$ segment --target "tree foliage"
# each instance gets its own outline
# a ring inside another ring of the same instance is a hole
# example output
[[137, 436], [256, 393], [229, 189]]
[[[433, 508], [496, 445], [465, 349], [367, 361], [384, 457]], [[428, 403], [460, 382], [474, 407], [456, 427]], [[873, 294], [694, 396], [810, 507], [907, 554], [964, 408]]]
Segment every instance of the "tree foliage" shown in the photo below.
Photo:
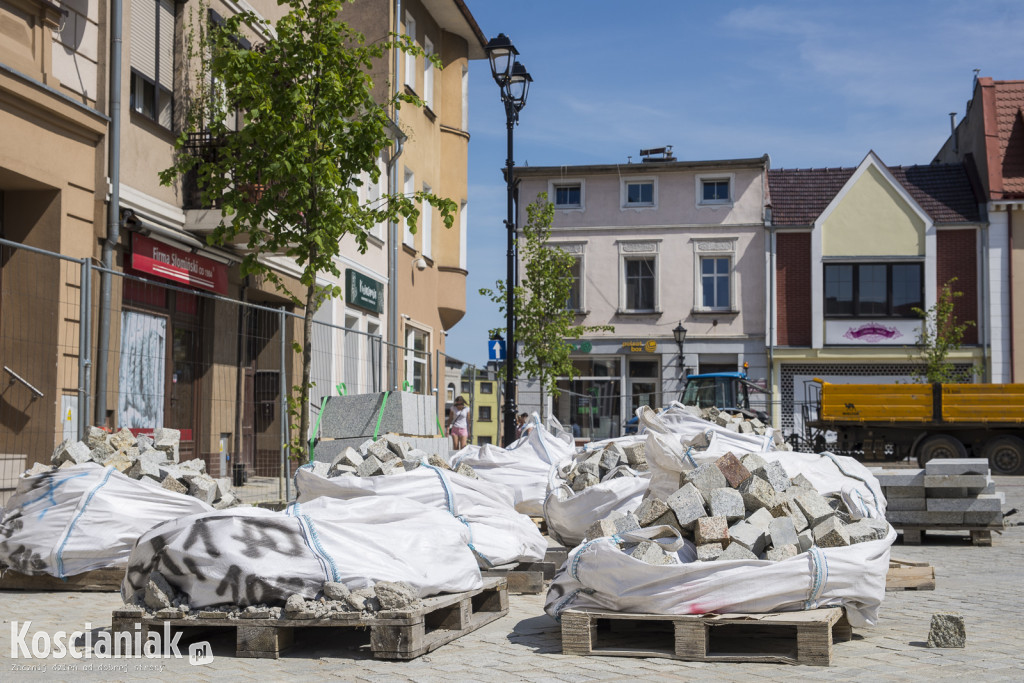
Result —
[[955, 313], [955, 299], [964, 296], [962, 292], [952, 289], [957, 279], [954, 277], [941, 286], [936, 302], [933, 306], [926, 310], [915, 307], [912, 311], [922, 319], [921, 329], [918, 340], [916, 356], [921, 362], [920, 368], [913, 373], [914, 380], [932, 383], [964, 382], [970, 380], [972, 372], [959, 370], [948, 358], [949, 353], [960, 348], [966, 331], [970, 327], [976, 325], [974, 321], [960, 322]]
[[[304, 452], [304, 437], [308, 435], [312, 317], [323, 300], [341, 295], [341, 287], [317, 285], [318, 275], [327, 274], [342, 278], [337, 263], [343, 237], [350, 236], [365, 254], [369, 231], [379, 224], [405, 219], [414, 225], [423, 202], [438, 208], [447, 228], [452, 225], [456, 204], [428, 193], [385, 194], [374, 202], [360, 201], [360, 188], [366, 179], [375, 184], [381, 173], [378, 162], [396, 134], [389, 112], [403, 104], [423, 106], [419, 97], [400, 91], [375, 101], [370, 69], [393, 49], [423, 55], [407, 36], [393, 36], [368, 45], [361, 34], [339, 19], [344, 0], [280, 0], [289, 10], [272, 28], [251, 12], [236, 13], [219, 26], [209, 25], [204, 7], [193, 19], [188, 38], [189, 71], [188, 104], [173, 166], [161, 172], [161, 182], [170, 185], [187, 174], [194, 174], [204, 204], [221, 208], [221, 221], [208, 239], [209, 243], [244, 245], [246, 250], [240, 268], [243, 275], [257, 275], [270, 282], [297, 307], [304, 308], [303, 336], [293, 346], [302, 356], [302, 378], [289, 399], [291, 419], [300, 421], [292, 442], [295, 454]], [[268, 263], [267, 256], [288, 257], [301, 269], [297, 288]], [[274, 39], [252, 50], [242, 47], [255, 28]], [[244, 123], [237, 131], [230, 121], [241, 111]]]
[[[523, 271], [520, 284], [514, 288], [515, 341], [523, 346], [516, 362], [519, 376], [536, 378], [544, 391], [557, 398], [559, 393], [557, 382], [558, 377], [574, 378], [578, 374], [570, 358], [572, 347], [567, 340], [577, 339], [588, 333], [615, 330], [611, 325], [576, 325], [576, 312], [567, 307], [573, 285], [571, 271], [576, 259], [573, 255], [549, 243], [555, 207], [548, 201], [547, 193], [540, 193], [535, 201], [527, 206], [527, 221], [520, 230], [518, 248]], [[478, 292], [496, 302], [503, 313], [506, 309], [506, 283], [498, 280], [494, 289], [484, 288]], [[501, 327], [491, 333], [505, 332]]]

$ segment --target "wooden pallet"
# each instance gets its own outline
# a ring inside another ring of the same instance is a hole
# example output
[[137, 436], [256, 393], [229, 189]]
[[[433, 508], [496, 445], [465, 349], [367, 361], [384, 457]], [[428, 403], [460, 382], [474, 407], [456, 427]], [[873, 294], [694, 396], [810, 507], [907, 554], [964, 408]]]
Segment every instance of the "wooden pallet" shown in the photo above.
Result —
[[886, 579], [886, 591], [915, 590], [935, 590], [935, 574], [934, 567], [925, 562], [916, 562], [890, 558], [889, 567]]
[[969, 532], [971, 545], [987, 547], [992, 546], [992, 532], [1001, 533], [1004, 528], [1003, 526], [975, 526], [953, 525], [931, 525], [927, 526], [907, 525], [894, 525], [896, 529], [902, 532], [904, 545], [920, 545], [926, 532], [931, 531], [956, 531]]
[[493, 567], [480, 572], [483, 577], [504, 577], [507, 581], [509, 594], [539, 594], [545, 591], [545, 582], [553, 578], [558, 567], [553, 563], [547, 562], [536, 562], [532, 563], [515, 563]]
[[62, 579], [48, 575], [27, 575], [11, 570], [4, 571], [0, 577], [0, 590], [19, 590], [36, 591], [113, 592], [120, 591], [122, 581], [125, 574], [125, 568], [104, 568], [66, 577]]
[[829, 666], [832, 662], [832, 643], [851, 640], [852, 631], [842, 608], [834, 607], [807, 611], [763, 614], [694, 615], [662, 615], [596, 611], [566, 610], [561, 617], [563, 654], [639, 657], [663, 657], [686, 661], [767, 662]]
[[112, 616], [112, 634], [127, 632], [134, 636], [136, 624], [142, 624], [142, 631], [160, 631], [166, 624], [172, 629], [234, 629], [236, 634], [236, 657], [277, 659], [293, 642], [295, 628], [370, 628], [370, 648], [375, 658], [407, 660], [416, 658], [504, 616], [508, 613], [508, 591], [504, 578], [485, 578], [483, 588], [471, 591], [424, 598], [421, 607], [413, 610], [381, 611], [372, 616], [356, 613], [335, 613], [329, 618], [305, 619], [260, 617], [258, 613], [246, 613], [246, 618], [226, 618], [162, 618], [133, 607], [115, 610]]

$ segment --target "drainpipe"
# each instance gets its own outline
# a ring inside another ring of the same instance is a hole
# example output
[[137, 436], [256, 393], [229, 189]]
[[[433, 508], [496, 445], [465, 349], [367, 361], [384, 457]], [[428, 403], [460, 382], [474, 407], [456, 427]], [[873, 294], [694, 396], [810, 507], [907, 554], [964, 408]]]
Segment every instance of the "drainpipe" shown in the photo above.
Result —
[[[398, 357], [397, 349], [398, 343], [398, 270], [399, 248], [398, 221], [390, 220], [388, 228], [389, 252], [388, 273], [389, 277], [388, 312], [388, 374], [390, 389], [395, 390], [400, 386], [397, 379]], [[398, 133], [395, 152], [388, 162], [388, 173], [389, 191], [393, 193], [398, 184], [397, 161], [404, 149], [404, 138], [399, 128], [399, 112], [397, 106], [392, 113], [393, 122]], [[396, 95], [400, 92], [401, 85], [399, 75], [400, 51], [396, 46], [393, 50], [393, 80]], [[401, 0], [395, 0], [394, 33], [399, 35], [401, 16]]]
[[[1013, 306], [1013, 250], [1013, 223], [1012, 218], [1014, 211], [1013, 205], [1009, 205], [1007, 214], [1008, 240], [1008, 277], [1007, 282], [1011, 283], [1011, 287], [1007, 287], [1008, 305], [1008, 326], [1011, 332], [1011, 342], [1009, 346], [1009, 358], [1010, 382], [1016, 382], [1016, 378], [1014, 368], [1013, 315], [1014, 311]], [[988, 282], [988, 278], [986, 273], [986, 282]]]
[[[102, 246], [101, 259], [103, 267], [109, 271], [113, 268], [113, 253], [120, 239], [121, 220], [119, 201], [120, 144], [121, 120], [122, 60], [122, 0], [111, 0], [110, 11], [110, 31], [109, 110], [110, 122], [108, 146], [108, 163], [110, 191], [107, 220], [107, 234]], [[95, 423], [100, 426], [106, 423], [106, 412], [108, 361], [110, 340], [111, 276], [108, 271], [101, 271], [98, 325], [98, 350], [96, 362]]]

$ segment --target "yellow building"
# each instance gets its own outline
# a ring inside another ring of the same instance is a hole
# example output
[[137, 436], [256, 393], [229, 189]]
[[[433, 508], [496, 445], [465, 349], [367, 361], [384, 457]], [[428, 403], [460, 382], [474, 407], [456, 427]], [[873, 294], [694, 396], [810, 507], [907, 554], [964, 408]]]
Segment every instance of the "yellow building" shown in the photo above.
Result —
[[501, 384], [493, 373], [481, 373], [473, 382], [472, 420], [470, 425], [471, 443], [478, 445], [491, 444], [501, 445], [501, 426], [502, 413], [499, 399], [501, 388]]

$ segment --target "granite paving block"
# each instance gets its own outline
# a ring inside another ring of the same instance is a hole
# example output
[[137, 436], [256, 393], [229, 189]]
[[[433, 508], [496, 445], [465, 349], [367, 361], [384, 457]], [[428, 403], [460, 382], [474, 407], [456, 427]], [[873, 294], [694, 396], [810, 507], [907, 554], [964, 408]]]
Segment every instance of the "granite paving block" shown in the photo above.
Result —
[[926, 489], [926, 498], [952, 498], [957, 499], [961, 498], [974, 497], [968, 492], [971, 490], [966, 487], [944, 487], [938, 488]]
[[939, 458], [930, 460], [925, 466], [926, 475], [956, 475], [973, 474], [990, 475], [989, 460], [982, 458]]
[[1003, 523], [1003, 513], [990, 511], [978, 512], [969, 511], [964, 513], [964, 524], [968, 526], [987, 526], [992, 525], [1001, 526]]
[[336, 461], [340, 455], [344, 453], [347, 448], [358, 449], [366, 441], [365, 437], [355, 437], [342, 439], [322, 440], [317, 443], [314, 447], [314, 460], [321, 461], [332, 463]]
[[930, 627], [927, 639], [927, 645], [931, 648], [965, 648], [967, 639], [965, 625], [963, 616], [958, 613], [937, 613], [932, 615]]
[[724, 516], [730, 523], [741, 520], [745, 517], [745, 508], [742, 496], [737, 490], [730, 488], [719, 488], [712, 491], [710, 500], [709, 511], [712, 516]]
[[710, 544], [699, 545], [696, 547], [697, 551], [697, 557], [698, 561], [712, 561], [718, 559], [723, 552], [723, 547], [721, 543], [708, 543]]
[[633, 558], [652, 565], [658, 565], [675, 564], [672, 557], [664, 551], [660, 544], [649, 541], [640, 542], [629, 555]]
[[729, 547], [735, 545], [739, 545], [747, 549], [755, 555], [763, 551], [766, 544], [766, 533], [759, 528], [745, 521], [740, 521], [728, 529], [730, 543]]
[[667, 504], [659, 498], [652, 497], [643, 501], [634, 514], [638, 521], [641, 527], [647, 527], [654, 523], [658, 518], [666, 513], [669, 509]]
[[644, 469], [647, 465], [645, 443], [641, 441], [628, 445], [622, 446], [622, 450], [630, 467]]
[[748, 513], [752, 513], [760, 508], [767, 508], [771, 509], [775, 505], [776, 491], [768, 482], [761, 478], [756, 476], [752, 476], [741, 484], [737, 489], [743, 498], [745, 509]]
[[697, 545], [714, 543], [725, 544], [729, 542], [728, 523], [726, 517], [704, 517], [696, 520], [694, 527], [694, 540]]
[[805, 552], [811, 548], [814, 544], [813, 533], [810, 529], [806, 529], [798, 534], [798, 548], [801, 553]]
[[880, 485], [884, 487], [898, 486], [905, 487], [924, 486], [924, 481], [925, 471], [922, 469], [887, 469], [873, 472]]
[[929, 498], [926, 502], [928, 511], [996, 512], [1001, 510], [1003, 502], [999, 495], [992, 494], [969, 498]]
[[890, 526], [888, 522], [884, 519], [874, 518], [863, 518], [857, 522], [874, 529], [877, 539], [880, 540], [884, 539], [889, 534]]
[[964, 487], [969, 488], [984, 488], [989, 482], [989, 477], [986, 475], [975, 474], [957, 475], [928, 475], [926, 474], [924, 478], [924, 485], [926, 489], [935, 488]]
[[912, 525], [927, 526], [931, 524], [938, 525], [955, 525], [964, 523], [964, 511], [951, 511], [931, 512], [927, 511], [887, 511], [886, 517], [889, 522], [897, 527], [901, 525]]
[[793, 500], [807, 519], [808, 525], [813, 528], [818, 526], [824, 520], [835, 515], [835, 511], [821, 495], [814, 491], [808, 490], [802, 490]]
[[[771, 514], [775, 517], [789, 517], [792, 521], [797, 532], [800, 532], [808, 528], [808, 521], [796, 502], [791, 499], [778, 502], [771, 510]], [[790, 491], [795, 490], [791, 487]]]
[[685, 538], [692, 537], [692, 532], [685, 529], [680, 525], [673, 511], [670, 509], [653, 522], [650, 526], [668, 526], [675, 530], [681, 538]]
[[883, 493], [887, 500], [898, 498], [919, 498], [923, 499], [926, 494], [926, 488], [922, 485], [920, 486], [891, 486], [883, 487]]
[[758, 559], [757, 554], [737, 543], [731, 543], [720, 556], [719, 554], [717, 561], [744, 560], [754, 560]]
[[589, 540], [597, 538], [613, 536], [616, 532], [615, 519], [605, 518], [597, 521], [590, 525], [585, 533], [585, 537]]
[[836, 517], [830, 517], [825, 519], [813, 527], [813, 536], [815, 544], [821, 547], [841, 547], [850, 545], [850, 537], [844, 525]]
[[894, 498], [887, 500], [886, 511], [904, 511], [927, 510], [926, 498]]
[[747, 469], [733, 453], [729, 453], [717, 459], [714, 463], [723, 474], [729, 487], [736, 488], [744, 481], [750, 477], [751, 473]]
[[620, 465], [620, 463], [625, 464], [622, 454], [621, 449], [617, 448], [616, 449], [606, 448], [600, 452], [600, 466], [605, 470], [611, 470]]
[[705, 463], [692, 470], [683, 472], [681, 481], [685, 484], [691, 484], [700, 492], [704, 500], [710, 499], [711, 493], [714, 489], [726, 487], [728, 484], [725, 477], [720, 469], [713, 463]]
[[771, 522], [774, 518], [769, 510], [765, 508], [760, 508], [749, 515], [746, 520], [749, 523], [766, 532], [769, 530]]
[[[688, 483], [669, 497], [665, 502], [674, 513], [679, 524], [683, 529], [691, 530], [696, 520], [707, 515], [703, 496], [693, 483]], [[712, 466], [715, 472], [725, 481], [720, 472]]]
[[812, 489], [814, 488], [813, 484], [801, 473], [791, 479], [791, 487], [807, 488]]
[[845, 526], [846, 531], [849, 536], [851, 544], [855, 544], [870, 541], [877, 540], [876, 529], [865, 523], [861, 520]]
[[752, 473], [757, 470], [762, 469], [767, 463], [761, 456], [755, 453], [747, 453], [740, 458], [741, 462], [746, 469]]
[[772, 561], [780, 561], [794, 557], [800, 553], [798, 546], [794, 544], [785, 545], [771, 548], [766, 552], [766, 559]]
[[754, 476], [762, 478], [770, 484], [776, 492], [782, 492], [787, 490], [791, 484], [790, 480], [783, 467], [777, 461], [768, 462], [762, 467], [757, 469], [752, 472]]
[[768, 531], [770, 543], [777, 549], [788, 545], [796, 547], [799, 543], [798, 534], [792, 519], [787, 516], [785, 517], [772, 518]]

